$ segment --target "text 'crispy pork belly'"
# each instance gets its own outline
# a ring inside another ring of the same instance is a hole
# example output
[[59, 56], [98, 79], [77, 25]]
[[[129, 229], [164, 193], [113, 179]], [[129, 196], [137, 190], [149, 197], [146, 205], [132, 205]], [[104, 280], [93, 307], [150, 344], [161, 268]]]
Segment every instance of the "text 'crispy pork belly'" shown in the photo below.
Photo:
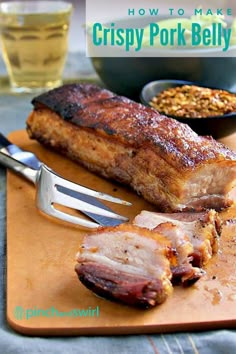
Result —
[[235, 199], [236, 179], [236, 154], [210, 137], [200, 137], [189, 126], [159, 114], [153, 109], [132, 101], [124, 97], [117, 96], [111, 92], [88, 84], [73, 84], [63, 86], [36, 97], [33, 101], [34, 109], [27, 121], [27, 129], [30, 136], [81, 163], [91, 170], [99, 173], [103, 176], [114, 179], [131, 186], [146, 199], [155, 204], [163, 211], [175, 211], [192, 210], [199, 211], [209, 208], [219, 209], [230, 206]]
[[77, 259], [78, 263], [75, 268], [80, 280], [84, 285], [95, 293], [106, 298], [122, 302], [131, 305], [146, 308], [152, 307], [163, 302], [172, 292], [170, 263], [169, 260], [172, 256], [171, 243], [165, 238], [152, 231], [132, 225], [124, 224], [116, 227], [103, 228], [90, 234], [85, 237], [77, 255]]
[[179, 264], [185, 263], [188, 258], [194, 266], [200, 267], [206, 265], [211, 258], [213, 253], [217, 253], [219, 246], [219, 240], [221, 229], [221, 222], [218, 213], [214, 210], [210, 210], [202, 213], [179, 213], [167, 214], [143, 211], [135, 217], [134, 222], [135, 225], [157, 231], [168, 238], [172, 242], [172, 246], [176, 249], [178, 256]]

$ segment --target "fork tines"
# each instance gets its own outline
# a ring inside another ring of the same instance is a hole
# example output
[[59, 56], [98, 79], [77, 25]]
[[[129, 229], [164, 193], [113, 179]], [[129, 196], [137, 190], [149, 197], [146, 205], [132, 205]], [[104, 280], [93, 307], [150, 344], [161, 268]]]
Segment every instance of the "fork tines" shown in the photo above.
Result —
[[[122, 221], [128, 221], [128, 218], [120, 215], [109, 210], [100, 203], [99, 206], [93, 205], [92, 199], [96, 198], [123, 205], [131, 205], [131, 203], [104, 193], [98, 192], [67, 180], [61, 177], [46, 166], [44, 164], [41, 169], [40, 178], [40, 182], [38, 186], [37, 203], [39, 209], [50, 215], [68, 222], [91, 228], [99, 227], [99, 224], [61, 211], [55, 208], [54, 204], [57, 204], [87, 213], [99, 215], [109, 218], [116, 219]], [[81, 199], [74, 196], [74, 192], [84, 195]], [[71, 190], [72, 195], [67, 192]], [[46, 189], [48, 193], [44, 194]], [[89, 196], [86, 202], [86, 196]]]

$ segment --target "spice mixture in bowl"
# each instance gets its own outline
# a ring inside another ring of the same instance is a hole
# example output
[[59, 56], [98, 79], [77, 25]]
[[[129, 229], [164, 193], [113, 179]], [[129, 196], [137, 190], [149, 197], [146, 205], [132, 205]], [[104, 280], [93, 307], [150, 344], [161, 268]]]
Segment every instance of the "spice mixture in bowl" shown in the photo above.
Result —
[[202, 86], [195, 82], [184, 81], [180, 80], [156, 80], [145, 85], [142, 90], [140, 96], [140, 101], [144, 104], [152, 107], [162, 114], [178, 120], [183, 123], [187, 123], [194, 131], [201, 135], [210, 135], [217, 139], [231, 134], [236, 131], [236, 93], [217, 88]]
[[198, 118], [224, 115], [229, 113], [236, 112], [236, 94], [234, 94], [224, 90], [207, 88], [194, 85], [182, 85], [184, 86], [171, 87], [159, 93], [150, 101], [150, 105], [163, 114], [179, 117], [193, 117]]

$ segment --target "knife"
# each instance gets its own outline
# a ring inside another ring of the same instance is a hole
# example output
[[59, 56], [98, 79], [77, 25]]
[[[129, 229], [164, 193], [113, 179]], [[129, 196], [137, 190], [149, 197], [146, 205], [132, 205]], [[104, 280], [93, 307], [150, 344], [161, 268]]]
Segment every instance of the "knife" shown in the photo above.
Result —
[[[23, 150], [8, 140], [4, 135], [0, 133], [0, 151], [5, 154], [9, 155], [15, 159], [20, 161], [26, 165], [36, 170], [40, 168], [42, 162], [31, 152]], [[108, 211], [114, 211], [108, 207], [95, 198], [78, 192], [73, 191], [64, 187], [60, 186], [59, 191], [65, 194], [84, 201], [93, 205], [104, 209]], [[115, 226], [120, 224], [123, 222], [120, 220], [114, 219], [95, 214], [87, 212], [82, 212], [87, 216], [98, 223], [102, 226]]]

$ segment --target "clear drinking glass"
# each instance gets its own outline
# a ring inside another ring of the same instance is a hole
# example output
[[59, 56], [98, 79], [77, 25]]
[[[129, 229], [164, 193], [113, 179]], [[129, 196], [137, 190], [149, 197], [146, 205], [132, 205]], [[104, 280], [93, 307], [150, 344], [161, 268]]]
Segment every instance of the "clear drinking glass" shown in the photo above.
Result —
[[68, 33], [72, 8], [72, 4], [64, 1], [14, 1], [0, 3], [0, 32], [3, 54], [9, 76], [11, 88], [13, 92], [38, 92], [59, 86], [62, 82], [62, 75], [68, 49]]

